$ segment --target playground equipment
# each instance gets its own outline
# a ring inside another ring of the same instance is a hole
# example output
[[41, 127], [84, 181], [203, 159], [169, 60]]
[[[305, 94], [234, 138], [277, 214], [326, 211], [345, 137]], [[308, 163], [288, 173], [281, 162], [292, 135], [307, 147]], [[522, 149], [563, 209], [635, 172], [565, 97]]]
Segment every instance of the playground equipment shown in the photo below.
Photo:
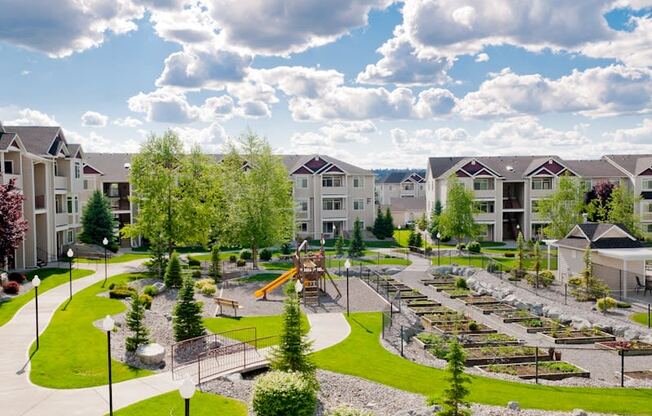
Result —
[[326, 278], [330, 280], [341, 298], [341, 294], [332, 277], [326, 269], [326, 259], [324, 247], [324, 241], [322, 237], [319, 253], [312, 253], [308, 251], [308, 241], [306, 240], [297, 248], [295, 253], [292, 257], [294, 267], [277, 278], [254, 293], [255, 297], [266, 299], [267, 293], [271, 292], [278, 288], [290, 279], [294, 278], [301, 283], [301, 291], [304, 305], [320, 305], [320, 293], [326, 292]]

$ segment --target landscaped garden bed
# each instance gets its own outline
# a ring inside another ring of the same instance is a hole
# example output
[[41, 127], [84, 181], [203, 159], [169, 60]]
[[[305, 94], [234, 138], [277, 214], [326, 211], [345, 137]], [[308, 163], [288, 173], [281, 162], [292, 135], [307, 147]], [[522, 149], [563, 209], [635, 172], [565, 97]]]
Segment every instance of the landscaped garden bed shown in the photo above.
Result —
[[448, 297], [452, 299], [458, 299], [468, 297], [472, 295], [473, 295], [473, 291], [472, 291], [468, 289], [462, 289], [457, 287], [453, 287], [455, 288], [446, 289], [442, 291], [443, 294]]
[[442, 310], [432, 313], [426, 315], [420, 316], [421, 324], [427, 329], [433, 329], [433, 326], [438, 324], [456, 322], [468, 322], [469, 318], [462, 313], [446, 308], [442, 309]]
[[[561, 361], [540, 361], [538, 364], [538, 378], [549, 380], [560, 380], [571, 377], [590, 378], [590, 373], [583, 369], [567, 362]], [[495, 364], [476, 366], [479, 370], [489, 373], [497, 373], [513, 375], [523, 379], [535, 379], [537, 371], [535, 363], [518, 363], [516, 364]]]
[[[415, 290], [411, 290], [413, 291], [401, 291], [401, 295], [400, 295], [402, 300], [427, 300], [427, 296], [422, 294]], [[391, 290], [390, 293], [394, 293]]]
[[474, 308], [486, 315], [494, 313], [504, 312], [508, 312], [518, 310], [514, 307], [503, 303], [499, 303], [497, 304], [476, 304], [470, 305]]
[[514, 324], [526, 330], [527, 333], [535, 333], [545, 331], [549, 331], [556, 327], [560, 328], [559, 324], [552, 320], [544, 318], [535, 318], [533, 319], [518, 321], [514, 323]]
[[[524, 346], [488, 346], [476, 348], [465, 348], [466, 356], [466, 366], [473, 366], [499, 363], [503, 364], [512, 363], [517, 363], [532, 362], [536, 360], [536, 347]], [[539, 349], [538, 354], [540, 360], [544, 361], [553, 359], [549, 351], [545, 350]]]
[[481, 323], [478, 323], [474, 321], [456, 321], [458, 322], [442, 323], [433, 325], [432, 329], [439, 332], [443, 334], [452, 334], [456, 335], [469, 334], [496, 333], [497, 331]]
[[504, 323], [510, 323], [529, 320], [533, 319], [537, 319], [537, 316], [533, 314], [528, 311], [520, 309], [515, 309], [517, 310], [498, 312], [494, 313], [501, 318]]
[[652, 344], [647, 343], [640, 341], [606, 341], [602, 342], [597, 342], [596, 345], [599, 348], [613, 351], [624, 354], [625, 356], [629, 356], [652, 355]]
[[541, 336], [546, 339], [557, 344], [588, 344], [607, 341], [614, 341], [615, 337], [597, 329], [592, 329], [574, 330], [568, 326], [567, 328], [545, 332], [540, 332]]
[[463, 302], [468, 305], [493, 305], [501, 303], [499, 300], [491, 296], [487, 295], [474, 295], [463, 298]]
[[430, 299], [427, 299], [423, 300], [412, 300], [408, 301], [407, 305], [409, 308], [418, 307], [438, 306], [442, 305], [438, 302]]
[[438, 313], [442, 312], [447, 308], [440, 306], [419, 306], [415, 307], [409, 307], [409, 308], [412, 312], [418, 316], [435, 314]]
[[517, 339], [506, 334], [498, 333], [489, 333], [487, 334], [477, 334], [461, 335], [459, 340], [462, 346], [466, 348], [481, 347], [495, 345], [519, 345], [521, 342]]

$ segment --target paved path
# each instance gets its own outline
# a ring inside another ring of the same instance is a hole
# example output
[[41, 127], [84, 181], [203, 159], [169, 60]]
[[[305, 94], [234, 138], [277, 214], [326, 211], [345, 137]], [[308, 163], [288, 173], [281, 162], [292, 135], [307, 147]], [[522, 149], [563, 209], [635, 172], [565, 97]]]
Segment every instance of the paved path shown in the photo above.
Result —
[[[12, 320], [0, 328], [0, 340], [2, 340], [2, 352], [0, 356], [0, 412], [1, 416], [43, 416], [78, 415], [82, 416], [102, 415], [108, 412], [108, 386], [100, 386], [91, 388], [62, 390], [45, 388], [33, 385], [29, 379], [30, 364], [27, 352], [34, 340], [34, 324], [35, 306], [33, 300], [18, 311]], [[114, 410], [142, 400], [177, 389], [180, 385], [180, 381], [173, 381], [169, 371], [151, 376], [113, 384], [113, 396]], [[308, 316], [312, 325], [309, 335], [314, 342], [314, 351], [336, 344], [348, 336], [350, 328], [342, 314], [316, 314]], [[46, 329], [55, 311], [68, 297], [68, 284], [63, 284], [39, 296], [39, 317], [41, 333]], [[139, 270], [143, 260], [137, 260], [133, 262], [110, 264], [108, 270], [108, 276]], [[73, 281], [73, 293], [78, 292], [105, 278], [102, 269], [92, 275]], [[93, 265], [87, 264], [79, 267], [93, 269]]]

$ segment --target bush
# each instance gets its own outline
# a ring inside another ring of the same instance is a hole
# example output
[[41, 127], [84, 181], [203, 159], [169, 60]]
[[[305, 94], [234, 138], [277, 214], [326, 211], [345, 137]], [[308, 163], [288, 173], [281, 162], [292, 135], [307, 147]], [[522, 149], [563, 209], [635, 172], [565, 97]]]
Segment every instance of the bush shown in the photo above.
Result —
[[509, 258], [513, 258], [515, 257], [515, 253], [511, 252], [505, 252], [504, 255], [504, 257]]
[[243, 259], [238, 259], [236, 263], [237, 268], [238, 267], [242, 267], [246, 266], [246, 261]]
[[463, 243], [459, 243], [456, 245], [456, 249], [459, 251], [462, 251], [466, 249], [466, 245]]
[[148, 285], [143, 288], [143, 292], [144, 294], [149, 296], [152, 297], [156, 296], [158, 294], [158, 290], [152, 285]]
[[26, 280], [26, 276], [24, 274], [16, 272], [12, 272], [8, 274], [8, 281], [15, 282], [21, 284]]
[[291, 244], [286, 242], [281, 245], [281, 253], [284, 255], [290, 255], [292, 252], [292, 248]]
[[202, 273], [201, 270], [194, 270], [192, 273], [192, 277], [196, 279], [198, 279], [202, 277]]
[[247, 261], [251, 260], [252, 258], [252, 254], [251, 250], [247, 249], [242, 249], [239, 255], [240, 259]]
[[172, 288], [177, 288], [181, 287], [183, 279], [181, 273], [181, 265], [178, 253], [173, 252], [168, 262], [166, 270], [164, 277], [164, 282], [167, 287]]
[[471, 321], [468, 326], [469, 330], [472, 331], [477, 331], [479, 327], [477, 323], [475, 321]]
[[465, 279], [461, 277], [457, 277], [455, 280], [455, 287], [459, 289], [468, 289], [468, 287], [467, 283]]
[[232, 255], [229, 256], [229, 262], [232, 263], [236, 263], [237, 259], [237, 256], [232, 254]]
[[581, 277], [573, 277], [568, 280], [568, 285], [577, 287], [582, 285], [583, 283], [583, 281]]
[[480, 253], [481, 251], [481, 247], [480, 243], [476, 241], [473, 241], [468, 243], [467, 247], [466, 247], [469, 252], [474, 253]]
[[8, 281], [4, 283], [2, 287], [4, 291], [4, 293], [13, 295], [18, 294], [20, 290], [20, 284], [14, 281]]
[[297, 373], [288, 373], [277, 371], [272, 371], [259, 377], [256, 381], [253, 390], [252, 406], [257, 416], [284, 416], [288, 415], [297, 416], [312, 416], [315, 411], [317, 402], [316, 391], [310, 381]]
[[108, 289], [111, 290], [115, 288], [116, 286], [117, 285], [113, 282], [109, 284]]
[[362, 410], [357, 409], [347, 406], [343, 405], [338, 407], [332, 411], [328, 413], [328, 416], [373, 416], [373, 413]]
[[145, 309], [149, 310], [151, 307], [153, 300], [152, 296], [151, 296], [147, 294], [143, 294], [139, 296], [139, 299], [141, 303], [144, 307]]
[[263, 249], [262, 249], [259, 254], [259, 257], [261, 261], [270, 261], [272, 258], [272, 251], [267, 248]]
[[217, 288], [213, 280], [211, 279], [202, 279], [196, 282], [195, 283], [195, 288], [199, 289], [201, 293], [207, 296], [211, 296], [216, 293]]
[[633, 306], [629, 303], [621, 301], [618, 301], [616, 307], [619, 308], [628, 309], [626, 308], [630, 308]]
[[618, 302], [614, 299], [610, 297], [605, 297], [603, 298], [599, 298], [596, 302], [596, 308], [600, 311], [606, 313], [607, 311], [616, 307]]
[[[538, 283], [540, 287], [549, 287], [553, 283], [555, 278], [553, 272], [549, 270], [544, 270], [539, 273]], [[529, 284], [535, 286], [537, 282], [536, 274], [526, 274], [526, 278]]]
[[133, 288], [126, 285], [117, 285], [109, 291], [109, 297], [113, 299], [124, 299], [133, 297], [137, 295], [137, 291]]
[[190, 267], [200, 267], [201, 265], [201, 261], [189, 255], [187, 256], [189, 268]]

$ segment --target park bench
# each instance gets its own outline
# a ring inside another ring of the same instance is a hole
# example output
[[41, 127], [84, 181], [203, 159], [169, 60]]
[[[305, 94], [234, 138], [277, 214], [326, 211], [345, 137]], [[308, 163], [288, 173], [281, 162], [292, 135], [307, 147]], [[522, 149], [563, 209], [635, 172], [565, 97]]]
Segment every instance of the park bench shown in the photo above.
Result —
[[234, 314], [237, 318], [237, 310], [242, 307], [238, 301], [226, 298], [216, 297], [215, 302], [217, 305], [215, 313], [215, 316], [222, 315], [223, 313], [223, 307], [228, 307], [233, 308]]

